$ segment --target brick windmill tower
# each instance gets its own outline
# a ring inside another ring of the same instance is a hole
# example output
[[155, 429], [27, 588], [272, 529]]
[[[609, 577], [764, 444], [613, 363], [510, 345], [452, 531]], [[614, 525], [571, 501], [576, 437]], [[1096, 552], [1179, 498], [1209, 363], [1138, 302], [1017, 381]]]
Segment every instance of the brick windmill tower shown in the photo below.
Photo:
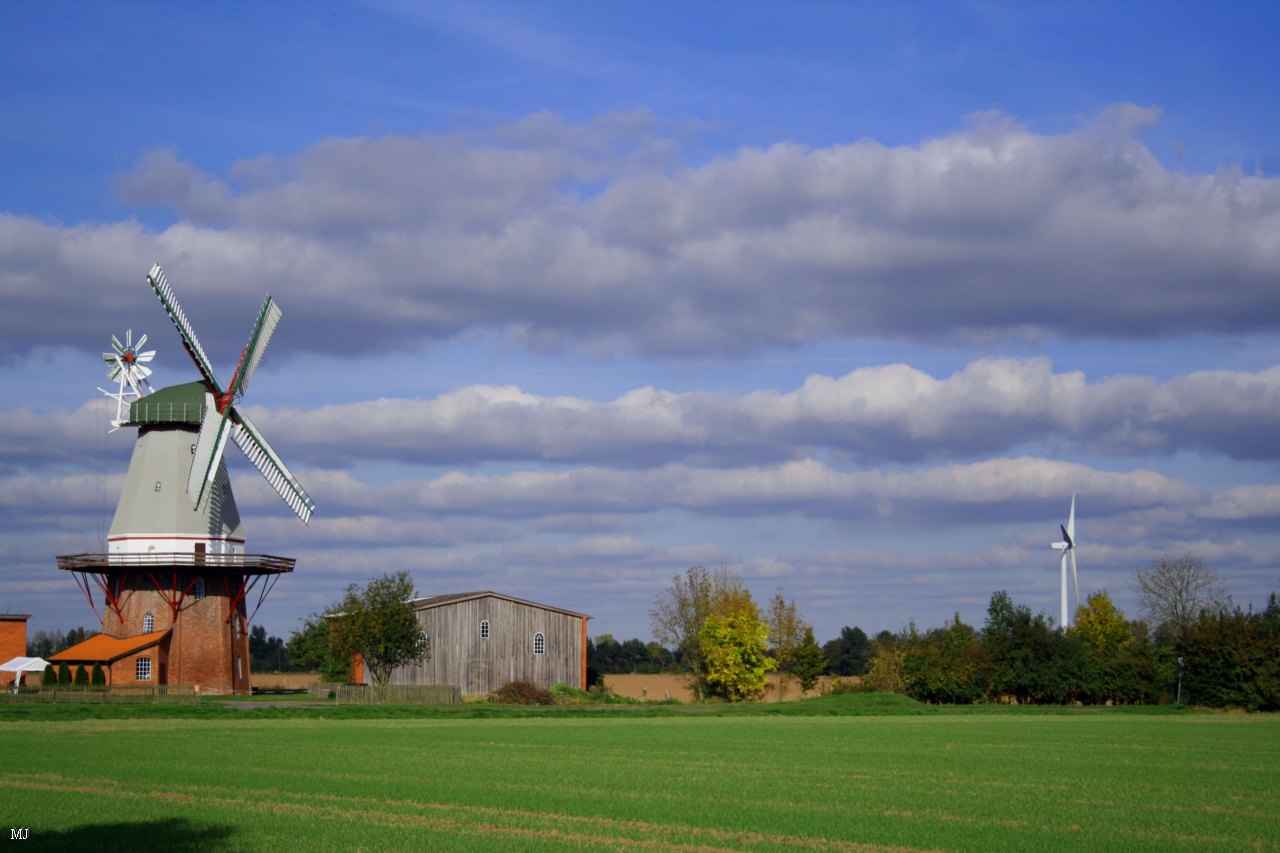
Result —
[[151, 353], [137, 353], [132, 341], [103, 356], [120, 385], [119, 395], [104, 391], [120, 403], [113, 426], [137, 427], [138, 434], [122, 492], [108, 536], [108, 553], [58, 556], [58, 568], [71, 572], [95, 612], [94, 593], [101, 595], [102, 633], [51, 657], [53, 661], [102, 665], [111, 684], [197, 684], [210, 692], [249, 692], [248, 625], [281, 574], [293, 571], [294, 559], [246, 552], [244, 533], [222, 455], [229, 438], [236, 443], [298, 517], [307, 524], [314, 509], [313, 501], [236, 402], [244, 394], [283, 313], [268, 294], [231, 379], [225, 389], [217, 380], [192, 327], [158, 264], [147, 279], [173, 322], [202, 379], [143, 394]]

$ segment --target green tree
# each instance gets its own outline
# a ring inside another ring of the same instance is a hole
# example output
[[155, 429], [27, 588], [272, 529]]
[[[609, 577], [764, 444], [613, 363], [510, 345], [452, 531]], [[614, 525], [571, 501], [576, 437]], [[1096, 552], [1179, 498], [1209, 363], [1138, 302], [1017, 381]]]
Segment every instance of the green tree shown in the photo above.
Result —
[[692, 566], [682, 575], [673, 576], [672, 586], [658, 595], [650, 615], [654, 637], [663, 646], [672, 649], [681, 667], [692, 674], [694, 693], [700, 693], [705, 685], [705, 670], [701, 650], [700, 635], [707, 618], [714, 612], [724, 611], [725, 604], [746, 592], [740, 578], [723, 566], [712, 572], [701, 566]]
[[349, 682], [352, 677], [352, 656], [337, 649], [332, 642], [333, 622], [330, 613], [313, 614], [305, 619], [301, 628], [292, 634], [287, 645], [288, 660], [295, 671], [318, 672], [322, 680], [332, 682]]
[[861, 628], [844, 626], [839, 637], [826, 643], [822, 648], [829, 662], [828, 667], [828, 674], [844, 676], [864, 675], [868, 669], [875, 650], [874, 644]]
[[429, 653], [429, 641], [422, 631], [408, 602], [413, 594], [413, 584], [408, 572], [401, 572], [372, 580], [363, 588], [355, 584], [350, 585], [343, 600], [332, 617], [333, 626], [330, 641], [335, 650], [348, 655], [360, 653], [373, 686], [384, 686], [394, 669], [421, 659]]
[[89, 686], [89, 675], [83, 664], [81, 664], [76, 667], [73, 682], [75, 686]]
[[72, 684], [72, 672], [67, 662], [64, 661], [59, 663], [57, 681], [60, 686], [66, 686]]
[[91, 673], [90, 682], [92, 686], [106, 686], [105, 675], [100, 663], [95, 662]]
[[922, 637], [912, 636], [904, 646], [903, 671], [907, 688], [907, 694], [921, 701], [960, 704], [972, 703], [983, 696], [985, 684], [981, 677], [982, 649], [975, 630], [961, 621], [957, 612], [953, 622], [944, 628], [932, 630]]
[[43, 673], [41, 683], [42, 689], [57, 686], [57, 674], [52, 663], [47, 663]]
[[828, 664], [827, 658], [822, 649], [815, 640], [812, 627], [806, 626], [803, 638], [796, 650], [793, 666], [794, 673], [797, 678], [802, 691], [806, 693], [815, 687], [820, 677], [827, 668]]
[[1245, 612], [1237, 608], [1230, 612], [1204, 611], [1180, 637], [1177, 648], [1183, 658], [1184, 700], [1193, 704], [1217, 707], [1233, 707], [1267, 711], [1280, 710], [1280, 603], [1273, 592], [1266, 609], [1259, 613]]
[[769, 628], [746, 590], [732, 599], [721, 602], [720, 607], [706, 618], [698, 637], [700, 654], [705, 670], [705, 682], [710, 692], [732, 702], [759, 696], [767, 684], [767, 673], [775, 668], [775, 662], [768, 654]]

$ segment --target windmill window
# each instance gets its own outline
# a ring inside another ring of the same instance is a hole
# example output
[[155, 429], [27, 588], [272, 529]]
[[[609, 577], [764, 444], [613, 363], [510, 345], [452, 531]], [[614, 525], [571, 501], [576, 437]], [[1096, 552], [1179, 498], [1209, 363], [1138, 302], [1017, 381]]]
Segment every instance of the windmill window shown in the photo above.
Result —
[[196, 450], [196, 445], [197, 444], [193, 443], [190, 446], [190, 452], [193, 457]]
[[541, 632], [534, 633], [533, 644], [533, 653], [536, 655], [541, 655], [545, 653], [545, 635]]
[[157, 493], [161, 492], [161, 481], [155, 481], [154, 486], [154, 491]]
[[136, 659], [135, 668], [136, 681], [151, 681], [152, 662], [150, 657], [140, 657]]
[[205, 579], [201, 576], [197, 576], [194, 587], [194, 598], [197, 600], [202, 600], [205, 596]]
[[147, 613], [143, 616], [142, 625], [143, 633], [151, 633], [155, 630], [154, 625], [154, 617], [152, 613]]
[[490, 624], [489, 620], [485, 619], [480, 622], [480, 637], [483, 639], [488, 639], [490, 635]]

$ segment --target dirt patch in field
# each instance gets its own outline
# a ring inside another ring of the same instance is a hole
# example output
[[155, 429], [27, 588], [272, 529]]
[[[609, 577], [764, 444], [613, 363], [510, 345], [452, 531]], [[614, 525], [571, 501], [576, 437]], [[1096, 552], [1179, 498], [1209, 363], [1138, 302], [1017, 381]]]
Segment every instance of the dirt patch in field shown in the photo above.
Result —
[[[673, 699], [684, 702], [693, 701], [694, 697], [688, 686], [689, 679], [687, 675], [679, 674], [648, 675], [642, 674], [606, 674], [604, 678], [604, 684], [620, 696], [651, 701]], [[777, 675], [770, 675], [769, 684], [761, 701], [772, 702], [818, 696], [827, 689], [827, 677], [822, 678], [816, 688], [803, 695], [794, 679], [790, 680], [785, 693], [779, 693]]]

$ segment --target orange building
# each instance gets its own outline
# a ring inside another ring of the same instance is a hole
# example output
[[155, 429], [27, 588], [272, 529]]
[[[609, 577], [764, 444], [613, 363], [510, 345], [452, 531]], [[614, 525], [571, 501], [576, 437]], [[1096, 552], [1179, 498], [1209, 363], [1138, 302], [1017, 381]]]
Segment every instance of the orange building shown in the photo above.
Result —
[[[0, 663], [11, 660], [16, 657], [25, 656], [27, 643], [27, 622], [31, 616], [24, 614], [0, 614]], [[12, 673], [0, 673], [0, 685], [7, 685], [12, 683], [16, 675]]]

